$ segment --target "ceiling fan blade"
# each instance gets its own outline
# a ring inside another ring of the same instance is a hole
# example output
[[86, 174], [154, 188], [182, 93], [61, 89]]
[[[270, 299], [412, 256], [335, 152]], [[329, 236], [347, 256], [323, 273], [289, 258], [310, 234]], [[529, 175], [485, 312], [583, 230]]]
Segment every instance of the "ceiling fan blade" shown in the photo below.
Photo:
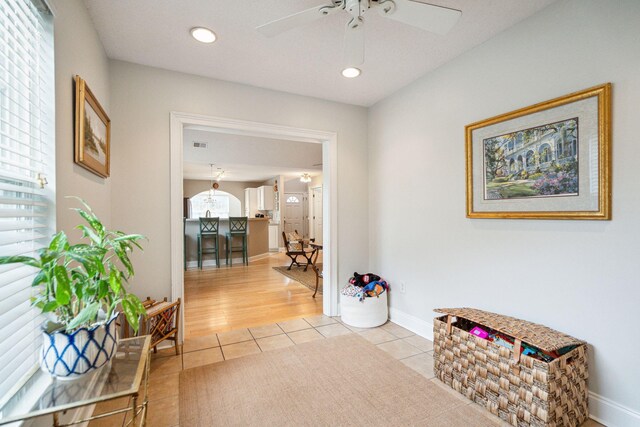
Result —
[[322, 5], [279, 19], [278, 19], [260, 26], [255, 29], [267, 37], [272, 37], [287, 31], [313, 22], [338, 10], [336, 7], [329, 5]]
[[346, 67], [356, 67], [364, 63], [365, 44], [363, 20], [360, 18], [354, 18], [347, 26], [345, 33], [344, 44], [344, 59]]
[[[434, 5], [408, 0], [387, 0], [389, 1], [379, 3], [378, 9], [381, 15], [412, 26], [428, 31], [443, 35], [445, 34], [455, 25], [462, 13], [461, 11]], [[392, 2], [395, 6], [387, 4]]]

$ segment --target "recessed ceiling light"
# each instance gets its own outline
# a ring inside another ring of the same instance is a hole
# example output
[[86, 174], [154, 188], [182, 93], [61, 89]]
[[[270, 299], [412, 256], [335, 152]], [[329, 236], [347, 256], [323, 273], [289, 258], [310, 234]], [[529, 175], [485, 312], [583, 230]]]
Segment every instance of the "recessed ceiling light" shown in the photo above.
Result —
[[353, 67], [349, 67], [342, 70], [342, 75], [347, 78], [353, 78], [357, 77], [361, 74], [361, 70], [357, 68]]
[[216, 39], [216, 34], [209, 29], [202, 27], [195, 27], [190, 30], [190, 32], [193, 38], [203, 43], [213, 43]]

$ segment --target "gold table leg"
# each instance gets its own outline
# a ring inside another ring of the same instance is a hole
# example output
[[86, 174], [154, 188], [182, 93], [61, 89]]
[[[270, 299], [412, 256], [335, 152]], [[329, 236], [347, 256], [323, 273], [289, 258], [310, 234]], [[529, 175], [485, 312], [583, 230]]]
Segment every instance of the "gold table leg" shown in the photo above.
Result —
[[132, 425], [135, 426], [136, 426], [137, 418], [137, 394], [134, 394], [132, 400], [132, 412], [133, 410], [132, 417]]

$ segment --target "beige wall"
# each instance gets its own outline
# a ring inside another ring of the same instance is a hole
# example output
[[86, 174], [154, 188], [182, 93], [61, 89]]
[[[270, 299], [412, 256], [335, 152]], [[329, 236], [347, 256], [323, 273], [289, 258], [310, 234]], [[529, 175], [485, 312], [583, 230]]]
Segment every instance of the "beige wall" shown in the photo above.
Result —
[[[111, 226], [111, 179], [97, 176], [74, 163], [74, 90], [73, 77], [77, 74], [83, 77], [109, 116], [111, 114], [108, 60], [85, 6], [81, 0], [52, 0], [56, 14], [54, 24], [55, 50], [56, 138], [57, 229], [79, 238], [80, 233], [72, 228], [79, 223], [80, 218], [68, 208], [78, 206], [77, 202], [65, 198], [65, 196], [79, 196], [86, 200], [106, 225]], [[112, 154], [118, 150], [119, 144], [112, 138]]]
[[368, 264], [368, 225], [366, 217], [352, 215], [368, 204], [366, 157], [367, 109], [300, 96], [117, 61], [110, 61], [111, 113], [114, 148], [112, 175], [113, 197], [112, 223], [126, 231], [143, 233], [150, 239], [143, 254], [134, 254], [137, 275], [134, 284], [141, 294], [155, 297], [170, 296], [170, 143], [169, 120], [171, 111], [176, 111], [231, 118], [327, 131], [335, 131], [338, 135], [338, 192], [337, 196], [338, 218], [338, 283], [344, 283], [353, 271], [367, 270]]
[[[78, 207], [78, 202], [64, 198], [70, 195], [80, 197], [87, 201], [107, 227], [111, 225], [111, 182], [91, 173], [74, 163], [74, 90], [73, 77], [77, 74], [84, 78], [106, 112], [110, 113], [110, 102], [108, 60], [84, 4], [81, 0], [49, 0], [55, 12], [54, 22], [55, 100], [55, 137], [56, 175], [54, 180], [56, 189], [56, 231], [64, 230], [73, 241], [79, 241], [81, 233], [73, 228], [82, 220], [70, 207]], [[76, 411], [72, 410], [60, 419], [64, 422], [71, 422], [76, 415]], [[47, 422], [39, 419], [33, 422], [34, 426], [51, 425]]]
[[301, 182], [299, 178], [293, 178], [295, 179], [290, 179], [285, 182], [286, 192], [306, 192], [307, 190], [308, 184], [306, 183]]
[[322, 187], [323, 183], [323, 177], [321, 173], [320, 175], [313, 177], [312, 176], [312, 181], [308, 183], [308, 187], [309, 189], [318, 187]]
[[[394, 283], [406, 282], [406, 293], [390, 292], [391, 314], [412, 316], [428, 328], [435, 307], [474, 306], [542, 323], [590, 342], [589, 388], [597, 394], [640, 413], [639, 339], [629, 339], [629, 332], [638, 338], [637, 316], [640, 299], [640, 220], [637, 162], [640, 156], [636, 125], [640, 95], [640, 1], [571, 0], [558, 2], [429, 74], [371, 108], [368, 169], [370, 192], [371, 268]], [[470, 220], [465, 217], [465, 125], [605, 82], [613, 83], [613, 221]], [[592, 395], [589, 409], [607, 425], [639, 425], [640, 418], [612, 418], [616, 407]]]

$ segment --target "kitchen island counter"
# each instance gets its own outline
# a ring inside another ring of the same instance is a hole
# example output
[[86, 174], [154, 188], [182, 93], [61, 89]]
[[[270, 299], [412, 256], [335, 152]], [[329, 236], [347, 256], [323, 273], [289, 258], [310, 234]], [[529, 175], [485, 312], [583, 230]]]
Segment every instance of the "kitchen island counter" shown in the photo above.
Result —
[[[248, 254], [249, 258], [269, 252], [268, 230], [269, 218], [249, 218], [247, 235], [248, 247]], [[198, 256], [197, 251], [197, 238], [199, 231], [199, 218], [188, 218], [185, 225], [187, 267], [196, 269]], [[225, 247], [225, 236], [229, 229], [229, 218], [220, 218], [219, 233], [219, 254], [221, 265], [225, 265], [226, 248]], [[203, 266], [215, 266], [215, 257], [211, 253], [204, 256]], [[241, 253], [234, 252], [233, 257], [234, 264], [242, 264], [242, 258]], [[208, 241], [207, 247], [211, 245]]]

